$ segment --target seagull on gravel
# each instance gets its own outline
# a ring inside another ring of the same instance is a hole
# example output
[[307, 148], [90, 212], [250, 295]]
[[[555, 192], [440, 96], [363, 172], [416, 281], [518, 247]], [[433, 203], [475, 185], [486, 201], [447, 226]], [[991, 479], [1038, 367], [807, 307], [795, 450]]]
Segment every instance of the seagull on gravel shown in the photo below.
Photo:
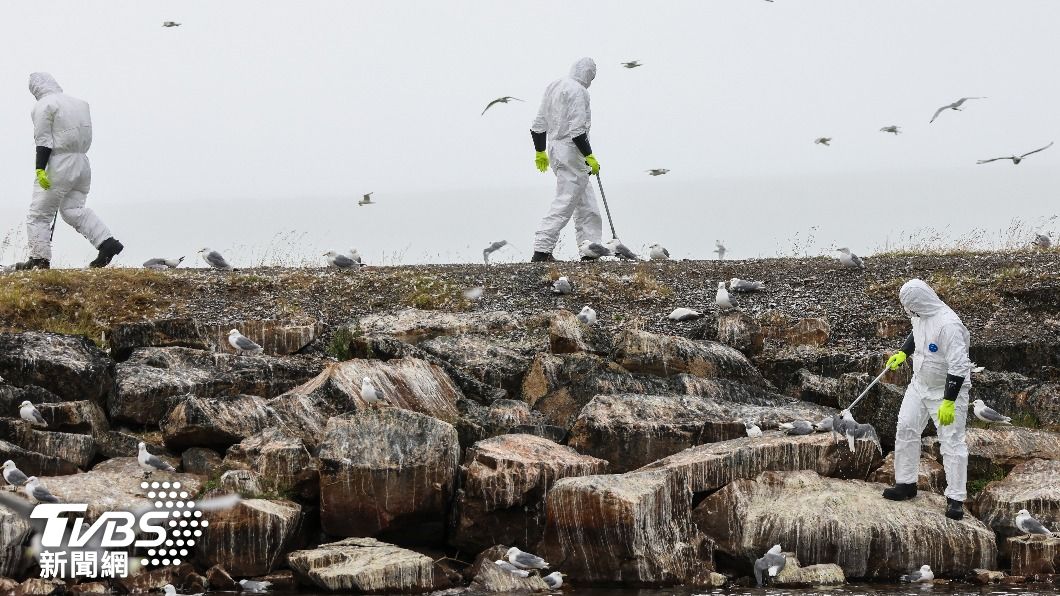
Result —
[[176, 259], [154, 258], [149, 259], [142, 264], [144, 268], [156, 270], [163, 270], [174, 269], [178, 267], [185, 257], [183, 256]]
[[231, 329], [228, 335], [229, 344], [236, 350], [237, 355], [242, 355], [245, 353], [252, 355], [257, 355], [263, 353], [263, 348], [255, 342], [244, 336], [236, 329]]
[[1025, 534], [1031, 534], [1052, 536], [1053, 532], [1044, 526], [1041, 522], [1036, 519], [1025, 509], [1021, 509], [1017, 514], [1015, 518], [1015, 524], [1018, 529]]
[[832, 137], [820, 137], [815, 139], [814, 143], [819, 144], [825, 146], [830, 146], [830, 142], [832, 141]]
[[754, 572], [757, 584], [760, 587], [764, 585], [766, 577], [772, 578], [777, 576], [780, 571], [783, 570], [786, 564], [786, 557], [781, 553], [781, 545], [774, 545], [760, 558], [755, 561], [754, 566]]
[[1000, 157], [983, 160], [978, 160], [976, 164], [984, 164], [1000, 160], [1011, 160], [1014, 165], [1018, 165], [1022, 160], [1028, 156], [1045, 150], [1051, 147], [1055, 143], [1051, 142], [1048, 145], [1017, 156], [1016, 155], [1004, 157]]
[[667, 318], [674, 321], [685, 321], [699, 318], [703, 316], [700, 312], [684, 307], [679, 307], [672, 311]]
[[964, 97], [950, 104], [938, 108], [929, 122], [929, 123], [933, 123], [938, 116], [945, 110], [950, 109], [957, 111], [962, 111], [961, 108], [962, 104], [968, 100], [977, 99], [986, 99], [986, 97]]
[[272, 582], [266, 581], [259, 581], [246, 579], [242, 579], [238, 582], [241, 586], [243, 592], [258, 593], [265, 593], [272, 584]]
[[1010, 425], [1011, 419], [1010, 417], [1002, 415], [986, 405], [982, 399], [977, 399], [972, 402], [974, 415], [979, 419], [987, 423], [1005, 425]]
[[907, 575], [902, 575], [900, 578], [901, 581], [915, 583], [928, 583], [933, 581], [934, 577], [933, 573], [929, 565], [923, 565], [919, 570]]
[[326, 259], [328, 267], [332, 267], [347, 270], [354, 270], [359, 268], [360, 263], [346, 255], [341, 254], [333, 250], [325, 253], [323, 255]]
[[789, 435], [807, 435], [812, 434], [816, 431], [813, 423], [805, 420], [797, 420], [789, 423], [781, 423], [778, 428]]
[[731, 309], [735, 308], [730, 296], [725, 286], [725, 282], [722, 281], [718, 283], [716, 295], [716, 303], [720, 309]]
[[480, 115], [484, 115], [486, 111], [496, 104], [501, 103], [507, 104], [512, 100], [523, 102], [524, 100], [511, 96], [505, 96], [493, 100], [487, 104], [487, 105]]
[[895, 135], [900, 134], [900, 127], [896, 125], [891, 125], [880, 128], [880, 132], [891, 133]]
[[646, 170], [647, 173], [653, 177], [667, 174], [671, 170], [663, 168], [655, 168]]
[[206, 263], [213, 269], [230, 271], [234, 269], [219, 252], [211, 250], [210, 248], [204, 247], [198, 251]]
[[137, 460], [139, 466], [144, 472], [144, 479], [148, 478], [152, 473], [156, 471], [175, 472], [176, 470], [168, 463], [148, 451], [144, 442], [139, 442]]
[[360, 390], [360, 394], [361, 398], [370, 404], [374, 405], [380, 403], [381, 399], [380, 394], [370, 377], [365, 376], [362, 380], [362, 384]]
[[725, 246], [719, 240], [715, 240], [716, 247], [714, 251], [718, 256], [718, 260], [724, 260], [727, 250]]
[[656, 243], [649, 246], [649, 255], [651, 260], [670, 260], [670, 255], [666, 248], [657, 243]]
[[30, 476], [23, 488], [23, 492], [30, 498], [40, 503], [58, 503], [60, 500], [50, 493], [47, 488], [41, 485], [39, 479], [35, 476]]
[[1035, 238], [1032, 242], [1032, 245], [1040, 249], [1049, 249], [1051, 246], [1051, 239], [1049, 235], [1035, 233]]
[[765, 282], [743, 280], [735, 277], [729, 281], [729, 290], [733, 292], [751, 293], [765, 290]]
[[751, 438], [756, 438], [762, 436], [762, 429], [753, 421], [750, 420], [742, 422], [744, 423], [746, 435]]
[[841, 264], [845, 268], [855, 268], [864, 269], [864, 263], [861, 258], [851, 252], [849, 248], [844, 247], [836, 249], [840, 254], [838, 258]]
[[523, 577], [524, 578], [529, 576], [530, 572], [526, 570], [521, 569], [506, 561], [502, 560], [497, 560], [493, 562], [499, 567], [519, 577]]
[[376, 204], [372, 201], [371, 196], [374, 192], [374, 191], [363, 195], [361, 200], [358, 201], [358, 206], [362, 206]]
[[487, 247], [483, 251], [483, 256], [485, 264], [489, 266], [489, 255], [499, 250], [508, 244], [507, 240], [502, 240], [493, 242]]
[[363, 264], [361, 256], [356, 248], [351, 248], [347, 254], [350, 259], [356, 262], [360, 265], [364, 265]]
[[613, 238], [607, 242], [607, 247], [613, 255], [623, 260], [639, 260], [639, 257], [623, 244], [618, 238]]
[[15, 463], [11, 460], [8, 460], [3, 463], [3, 468], [2, 475], [7, 484], [15, 488], [23, 486], [27, 483], [28, 478], [22, 471], [18, 469]]
[[637, 60], [626, 62], [621, 63], [624, 67], [628, 69], [632, 69], [644, 65]]
[[533, 554], [522, 551], [516, 547], [510, 547], [506, 553], [506, 559], [512, 564], [521, 569], [547, 569], [550, 565], [540, 557]]
[[559, 588], [563, 585], [563, 575], [560, 571], [556, 571], [542, 577], [543, 581], [547, 584], [550, 589], [555, 590]]
[[597, 312], [588, 305], [585, 305], [581, 311], [575, 317], [582, 323], [588, 325], [594, 325], [597, 320]]
[[573, 283], [565, 276], [561, 276], [553, 283], [551, 291], [556, 294], [565, 295], [572, 293], [573, 289]]
[[579, 252], [583, 259], [584, 260], [596, 260], [602, 257], [611, 255], [611, 251], [605, 246], [599, 243], [592, 242], [588, 240], [584, 240], [579, 246]]
[[19, 413], [21, 418], [34, 426], [38, 426], [47, 427], [48, 425], [40, 413], [30, 401], [26, 400], [21, 403], [19, 407]]

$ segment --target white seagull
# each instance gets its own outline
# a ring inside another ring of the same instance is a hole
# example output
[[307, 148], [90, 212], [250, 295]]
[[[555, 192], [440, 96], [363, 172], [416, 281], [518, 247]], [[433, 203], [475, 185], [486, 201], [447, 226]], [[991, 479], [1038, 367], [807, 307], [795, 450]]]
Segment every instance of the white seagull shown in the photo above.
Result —
[[1054, 533], [1044, 526], [1041, 522], [1036, 519], [1025, 509], [1021, 509], [1017, 514], [1015, 518], [1015, 524], [1018, 529], [1025, 534], [1031, 534], [1052, 536]]
[[3, 469], [2, 474], [5, 481], [12, 487], [20, 487], [25, 485], [29, 478], [21, 471], [17, 467], [15, 463], [11, 460], [8, 460], [3, 463]]
[[1003, 157], [999, 157], [983, 160], [978, 160], [976, 164], [984, 164], [1000, 160], [1011, 160], [1014, 165], [1018, 165], [1022, 160], [1028, 156], [1045, 150], [1051, 147], [1055, 143], [1051, 142], [1047, 145], [1042, 147], [1017, 156], [1015, 155]]
[[20, 416], [23, 420], [28, 421], [31, 425], [47, 427], [48, 425], [40, 413], [30, 401], [26, 400], [21, 403], [19, 407], [19, 412]]
[[639, 260], [639, 257], [623, 244], [618, 238], [613, 238], [607, 242], [607, 247], [613, 255], [623, 260]]
[[484, 115], [486, 111], [496, 104], [501, 103], [507, 104], [512, 100], [523, 102], [524, 100], [511, 96], [504, 96], [490, 101], [480, 115]]
[[336, 251], [332, 250], [322, 254], [326, 258], [327, 266], [347, 270], [354, 270], [359, 268], [360, 263], [346, 255], [341, 254]]
[[718, 283], [716, 295], [716, 303], [719, 308], [724, 309], [730, 309], [735, 308], [731, 300], [731, 298], [725, 286], [725, 282], [722, 281]]
[[502, 560], [497, 560], [493, 562], [499, 567], [517, 576], [525, 578], [529, 576], [530, 572], [519, 568], [506, 561]]
[[177, 268], [184, 259], [186, 257], [182, 256], [177, 259], [155, 258], [149, 259], [142, 264], [144, 268], [156, 270], [164, 270]]
[[977, 399], [972, 402], [974, 415], [979, 419], [985, 422], [993, 424], [1010, 425], [1011, 419], [1010, 417], [1002, 415], [986, 405], [982, 399]]
[[154, 471], [176, 472], [175, 468], [160, 458], [152, 454], [148, 451], [144, 442], [139, 442], [137, 460], [139, 466], [144, 472], [144, 478], [149, 477]]
[[563, 584], [563, 575], [560, 571], [556, 571], [549, 574], [542, 577], [542, 578], [549, 588], [554, 590], [560, 588]]
[[836, 249], [840, 254], [838, 258], [842, 266], [846, 268], [855, 268], [864, 269], [864, 263], [861, 258], [851, 252], [849, 248], [844, 247]]
[[914, 583], [928, 583], [933, 581], [934, 577], [933, 573], [929, 565], [923, 565], [919, 570], [907, 575], [900, 576], [900, 580], [902, 581]]
[[206, 263], [213, 269], [230, 271], [234, 269], [219, 252], [212, 250], [208, 247], [204, 247], [198, 251]]
[[760, 587], [764, 585], [766, 577], [776, 577], [780, 571], [784, 569], [787, 560], [781, 553], [781, 547], [779, 544], [772, 547], [760, 558], [755, 561], [754, 566], [754, 572], [757, 584]]
[[610, 256], [611, 252], [607, 247], [599, 243], [592, 242], [588, 240], [584, 240], [579, 246], [579, 254], [585, 259], [595, 260], [605, 256]]
[[363, 377], [360, 392], [361, 398], [372, 405], [377, 404], [381, 401], [380, 393], [374, 385], [373, 380], [369, 377]]
[[505, 556], [510, 563], [521, 569], [547, 569], [550, 565], [540, 557], [520, 550], [516, 547], [510, 547]]
[[667, 249], [656, 243], [649, 246], [649, 255], [651, 260], [670, 260], [670, 255]]
[[721, 240], [716, 240], [715, 243], [716, 248], [713, 252], [717, 253], [718, 257], [718, 260], [724, 260], [727, 250], [725, 246], [719, 241]]
[[259, 581], [246, 579], [242, 579], [238, 582], [242, 587], [242, 591], [253, 593], [262, 593], [267, 591], [272, 584], [272, 582], [266, 581]]
[[361, 256], [356, 248], [351, 248], [347, 254], [350, 259], [356, 262], [360, 265], [364, 265], [363, 264]]
[[929, 123], [933, 123], [938, 116], [945, 110], [950, 109], [957, 111], [962, 111], [961, 108], [962, 104], [968, 100], [977, 99], [985, 99], [985, 97], [964, 97], [950, 104], [938, 108], [929, 122]]
[[48, 489], [41, 485], [39, 479], [35, 476], [30, 476], [23, 488], [23, 492], [30, 498], [40, 503], [59, 503], [58, 499], [48, 491]]
[[763, 433], [761, 429], [754, 421], [749, 420], [744, 422], [745, 430], [748, 437], [753, 438], [761, 437]]
[[699, 318], [703, 316], [700, 312], [684, 307], [680, 307], [675, 309], [669, 314], [667, 318], [674, 321], [685, 321]]
[[581, 311], [575, 317], [581, 322], [588, 325], [594, 325], [597, 320], [597, 312], [588, 305], [585, 305]]
[[266, 350], [255, 343], [248, 337], [240, 333], [238, 329], [234, 329], [228, 332], [228, 342], [232, 347], [236, 349], [236, 354], [240, 355], [249, 354], [253, 356], [261, 353]]
[[361, 200], [358, 201], [358, 206], [362, 206], [376, 204], [372, 201], [371, 196], [374, 192], [374, 191], [363, 195]]
[[565, 295], [572, 293], [573, 289], [573, 283], [565, 276], [560, 276], [552, 285], [552, 292], [556, 294]]
[[779, 424], [779, 429], [790, 435], [806, 435], [813, 434], [815, 430], [814, 424], [809, 421], [803, 420], [796, 420], [792, 422]]
[[490, 254], [499, 250], [508, 244], [507, 240], [502, 240], [493, 242], [487, 247], [483, 251], [483, 256], [485, 264], [488, 265], [489, 263], [489, 258]]
[[765, 290], [765, 282], [743, 280], [735, 277], [729, 281], [729, 290], [733, 292], [739, 292], [748, 293], [761, 291]]

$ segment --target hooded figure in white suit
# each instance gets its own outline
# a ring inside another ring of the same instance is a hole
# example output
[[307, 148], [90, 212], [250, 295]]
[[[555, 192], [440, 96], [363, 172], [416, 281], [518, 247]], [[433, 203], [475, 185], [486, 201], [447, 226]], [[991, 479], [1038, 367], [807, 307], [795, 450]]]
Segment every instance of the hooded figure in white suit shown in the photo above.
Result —
[[599, 163], [593, 154], [589, 141], [591, 122], [590, 98], [588, 89], [596, 74], [595, 61], [586, 57], [574, 62], [569, 76], [553, 82], [546, 89], [537, 115], [531, 127], [531, 134], [536, 153], [535, 162], [540, 172], [546, 171], [550, 164], [557, 178], [556, 196], [547, 215], [543, 219], [535, 236], [532, 262], [555, 261], [552, 252], [559, 239], [560, 233], [572, 216], [575, 222], [576, 244], [580, 246], [585, 241], [600, 243], [602, 222], [598, 202], [588, 177], [599, 172]]
[[921, 447], [921, 436], [929, 418], [933, 420], [938, 434], [946, 477], [947, 517], [960, 520], [963, 516], [963, 502], [966, 497], [968, 450], [965, 439], [972, 366], [969, 356], [970, 334], [957, 314], [944, 303], [926, 283], [918, 279], [911, 279], [900, 289], [900, 301], [911, 318], [913, 330], [901, 350], [889, 359], [888, 366], [895, 371], [911, 354], [913, 363], [913, 377], [905, 393], [898, 416], [895, 452], [895, 486], [884, 491], [884, 497], [894, 501], [916, 497]]
[[31, 114], [36, 148], [36, 176], [32, 201], [27, 219], [29, 259], [15, 266], [19, 269], [46, 269], [50, 267], [52, 230], [51, 225], [57, 210], [65, 221], [91, 242], [100, 252], [90, 267], [105, 267], [123, 248], [103, 222], [85, 205], [91, 182], [91, 170], [87, 154], [92, 144], [92, 127], [89, 106], [86, 102], [63, 93], [62, 89], [50, 74], [37, 72], [30, 75], [29, 90], [37, 100]]

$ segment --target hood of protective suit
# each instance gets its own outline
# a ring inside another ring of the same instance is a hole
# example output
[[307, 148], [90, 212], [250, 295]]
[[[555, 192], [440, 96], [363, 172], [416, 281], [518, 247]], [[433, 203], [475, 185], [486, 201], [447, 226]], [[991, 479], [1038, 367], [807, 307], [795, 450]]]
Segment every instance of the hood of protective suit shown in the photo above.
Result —
[[30, 75], [29, 80], [29, 89], [36, 99], [39, 100], [48, 95], [55, 93], [62, 93], [62, 89], [51, 74], [42, 72], [35, 72]]
[[578, 82], [585, 87], [588, 88], [595, 77], [597, 69], [594, 60], [588, 57], [584, 57], [575, 62], [570, 69], [570, 77]]
[[948, 308], [931, 287], [920, 279], [912, 279], [905, 283], [900, 290], [899, 297], [901, 302], [907, 313], [914, 314], [923, 317], [930, 317]]

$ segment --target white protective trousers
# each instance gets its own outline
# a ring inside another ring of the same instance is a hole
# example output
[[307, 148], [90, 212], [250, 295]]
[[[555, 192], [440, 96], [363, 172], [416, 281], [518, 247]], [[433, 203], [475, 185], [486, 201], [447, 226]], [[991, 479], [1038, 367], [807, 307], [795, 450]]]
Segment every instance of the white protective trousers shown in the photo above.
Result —
[[906, 390], [898, 416], [895, 447], [895, 482], [902, 484], [914, 484], [918, 482], [921, 450], [921, 436], [930, 418], [937, 429], [947, 482], [945, 497], [964, 502], [966, 498], [968, 451], [965, 439], [970, 387], [966, 382], [955, 402], [954, 422], [947, 426], [939, 425], [937, 412], [942, 403], [944, 388], [930, 390], [915, 377]]
[[534, 241], [534, 251], [551, 253], [556, 246], [563, 228], [572, 217], [575, 223], [576, 245], [580, 245], [585, 240], [597, 243], [601, 241], [602, 223], [598, 202], [590, 180], [589, 168], [584, 157], [571, 140], [550, 143], [548, 151], [550, 163], [557, 179], [556, 195], [546, 216], [541, 220]]

